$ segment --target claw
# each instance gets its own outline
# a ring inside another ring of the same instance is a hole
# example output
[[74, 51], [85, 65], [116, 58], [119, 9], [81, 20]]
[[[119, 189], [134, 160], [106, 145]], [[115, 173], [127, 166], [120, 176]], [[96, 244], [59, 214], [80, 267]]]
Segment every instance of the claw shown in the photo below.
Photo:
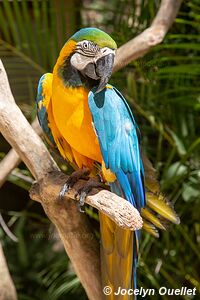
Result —
[[76, 192], [75, 195], [75, 199], [78, 200], [78, 210], [83, 213], [85, 212], [85, 210], [81, 208], [84, 206], [85, 200], [87, 196], [87, 193], [84, 191], [83, 190], [84, 188], [80, 189], [78, 189], [80, 190]]
[[84, 206], [85, 202], [85, 200], [90, 191], [94, 188], [101, 187], [105, 187], [105, 186], [100, 180], [99, 176], [96, 176], [96, 181], [95, 178], [91, 178], [85, 185], [76, 192], [75, 197], [77, 200], [79, 197], [78, 208], [80, 212], [86, 212], [81, 208]]
[[[79, 212], [84, 213], [85, 213], [84, 204], [82, 204], [84, 205], [80, 204], [80, 201], [78, 204], [78, 208]], [[83, 208], [82, 209], [82, 207], [83, 207]]]
[[67, 192], [68, 192], [70, 188], [69, 184], [65, 183], [61, 189], [59, 195], [59, 197], [62, 201], [64, 197]]
[[79, 201], [80, 206], [84, 206], [85, 200], [87, 196], [87, 193], [85, 191], [81, 192], [81, 193]]
[[84, 168], [77, 171], [73, 172], [61, 189], [60, 194], [59, 192], [59, 197], [62, 201], [67, 192], [72, 188], [79, 179], [88, 179], [88, 176], [90, 172], [89, 169], [85, 168]]

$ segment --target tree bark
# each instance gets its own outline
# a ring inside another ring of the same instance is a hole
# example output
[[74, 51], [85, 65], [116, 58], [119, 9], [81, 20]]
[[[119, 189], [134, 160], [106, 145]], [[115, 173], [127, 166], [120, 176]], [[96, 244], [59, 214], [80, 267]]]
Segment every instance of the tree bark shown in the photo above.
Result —
[[7, 266], [6, 259], [4, 255], [3, 250], [1, 243], [0, 244], [0, 300], [17, 300], [17, 296], [15, 288]]
[[135, 60], [138, 58], [144, 56], [148, 52], [154, 47], [162, 42], [165, 36], [173, 22], [179, 10], [182, 0], [162, 0], [158, 11], [150, 27], [146, 29], [140, 34], [123, 45], [117, 50], [115, 62], [113, 72], [115, 72], [126, 66], [130, 62]]
[[[40, 201], [47, 215], [57, 228], [67, 253], [74, 266], [75, 271], [84, 287], [89, 299], [101, 299], [102, 295], [99, 252], [99, 244], [91, 228], [86, 215], [80, 213], [77, 208], [75, 201], [68, 199], [74, 199], [75, 189], [69, 193], [67, 201], [61, 201], [58, 197], [60, 189], [67, 177], [62, 174], [43, 143], [39, 137], [35, 132], [15, 103], [10, 89], [5, 71], [0, 60], [0, 128], [1, 132], [25, 163], [38, 183], [36, 187], [32, 189], [31, 194], [34, 199]], [[101, 191], [100, 195], [96, 194], [86, 198], [86, 201], [108, 215], [123, 228], [138, 229], [142, 227], [142, 221], [138, 212], [128, 204], [126, 200], [108, 191]], [[112, 210], [110, 204], [106, 204], [111, 200], [114, 209]], [[77, 184], [78, 189], [83, 182]]]

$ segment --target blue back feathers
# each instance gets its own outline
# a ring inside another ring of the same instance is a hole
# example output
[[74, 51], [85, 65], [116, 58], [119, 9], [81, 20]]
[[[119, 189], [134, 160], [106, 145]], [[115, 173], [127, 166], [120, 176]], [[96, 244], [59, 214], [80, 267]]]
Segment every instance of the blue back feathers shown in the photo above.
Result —
[[139, 210], [145, 206], [145, 198], [143, 182], [143, 168], [141, 158], [137, 132], [137, 126], [131, 111], [126, 101], [119, 91], [110, 85], [108, 85], [105, 89], [99, 93], [95, 94], [95, 90], [93, 90], [89, 93], [88, 98], [89, 107], [91, 111], [95, 128], [96, 129], [100, 145], [102, 155], [107, 169], [109, 169], [116, 174], [117, 179], [122, 189], [126, 199]]

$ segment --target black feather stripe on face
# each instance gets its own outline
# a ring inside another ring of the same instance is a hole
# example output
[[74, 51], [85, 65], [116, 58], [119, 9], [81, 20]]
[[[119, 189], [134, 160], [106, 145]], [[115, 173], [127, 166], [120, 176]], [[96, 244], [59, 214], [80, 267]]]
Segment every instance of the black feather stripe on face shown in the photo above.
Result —
[[76, 53], [78, 53], [86, 57], [95, 57], [95, 54], [88, 52], [84, 52], [80, 50], [76, 50]]

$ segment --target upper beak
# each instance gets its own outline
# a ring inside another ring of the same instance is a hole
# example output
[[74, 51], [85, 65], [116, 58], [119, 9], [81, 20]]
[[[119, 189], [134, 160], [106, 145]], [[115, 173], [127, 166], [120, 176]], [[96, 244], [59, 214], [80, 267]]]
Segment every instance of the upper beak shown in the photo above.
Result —
[[110, 53], [100, 58], [96, 61], [96, 70], [95, 70], [97, 75], [100, 79], [100, 80], [99, 84], [95, 93], [98, 93], [103, 90], [106, 85], [107, 84], [112, 73], [113, 66], [114, 62], [114, 54], [112, 53]]

